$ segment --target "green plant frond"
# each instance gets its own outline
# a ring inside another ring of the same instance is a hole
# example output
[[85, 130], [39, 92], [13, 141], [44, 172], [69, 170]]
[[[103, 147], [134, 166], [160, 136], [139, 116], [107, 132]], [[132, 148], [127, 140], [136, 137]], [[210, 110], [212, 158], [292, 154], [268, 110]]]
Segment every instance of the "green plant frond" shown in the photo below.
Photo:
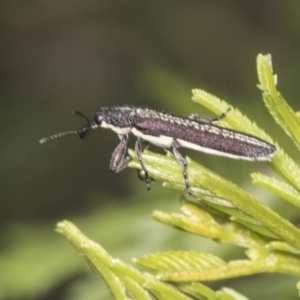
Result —
[[145, 288], [151, 292], [156, 298], [156, 299], [167, 300], [171, 299], [186, 300], [191, 300], [193, 299], [189, 297], [181, 292], [170, 285], [168, 285], [158, 280], [154, 280], [149, 279], [144, 285]]
[[[207, 221], [207, 225], [204, 218], [199, 218], [199, 222], [208, 226], [214, 226], [213, 222], [218, 222], [220, 226], [224, 226], [226, 224], [225, 230], [228, 230], [227, 227], [233, 225], [237, 227], [238, 232], [242, 231], [246, 228], [251, 229], [250, 232], [257, 236], [255, 233], [258, 233], [264, 236], [279, 239], [276, 235], [266, 228], [258, 221], [250, 216], [237, 209], [233, 206], [229, 207], [226, 205], [220, 205], [212, 202], [205, 199], [201, 199], [201, 202], [196, 204], [196, 203], [188, 201], [182, 202], [181, 209], [185, 215], [192, 215], [194, 220], [193, 213], [197, 213], [198, 211], [210, 214], [210, 218], [214, 217], [215, 218], [211, 225]], [[191, 210], [186, 213], [186, 205]], [[237, 222], [238, 223], [244, 226], [238, 226]], [[238, 245], [244, 246], [242, 243]], [[243, 236], [246, 234], [243, 232]], [[224, 239], [221, 240], [224, 241]]]
[[260, 83], [259, 87], [260, 89], [269, 91], [273, 94], [277, 92], [276, 89], [277, 81], [278, 81], [276, 73], [274, 76], [273, 72], [273, 68], [272, 64], [271, 55], [269, 54], [266, 55], [258, 54], [257, 59], [257, 68], [258, 78]]
[[259, 81], [259, 85], [258, 86], [261, 90], [263, 95], [263, 99], [267, 107], [277, 123], [281, 126], [288, 135], [292, 138], [293, 142], [297, 145], [298, 149], [300, 149], [300, 121], [299, 117], [286, 102], [281, 93], [277, 91], [277, 76], [273, 75], [273, 70], [272, 66], [271, 55], [265, 55], [259, 54], [257, 57], [257, 69]]
[[[119, 260], [112, 257], [98, 244], [87, 238], [78, 228], [68, 221], [64, 221], [57, 224], [56, 231], [64, 235], [80, 254], [86, 259], [88, 263], [104, 280], [109, 288], [115, 299], [133, 299], [127, 295], [129, 294], [133, 295], [138, 299], [150, 299], [149, 292], [145, 286], [148, 282], [151, 286], [155, 286], [155, 281], [161, 287], [161, 293], [166, 295], [170, 299], [181, 299], [186, 300], [190, 299], [175, 289], [163, 283], [158, 282], [155, 278], [149, 275], [145, 275], [140, 272], [129, 265]], [[173, 298], [175, 292], [178, 298]], [[168, 298], [161, 297], [157, 299], [166, 299]], [[160, 292], [159, 288], [156, 292]]]
[[[147, 290], [146, 290], [139, 284], [133, 279], [127, 276], [123, 276], [122, 279], [122, 281], [126, 287], [127, 290], [131, 292], [130, 293], [133, 297], [133, 299], [145, 300], [149, 300], [153, 299]], [[131, 297], [130, 298], [131, 300]]]
[[206, 286], [200, 283], [193, 283], [189, 284], [183, 283], [179, 283], [178, 286], [179, 286], [181, 290], [194, 297], [202, 297], [199, 299], [216, 300], [248, 300], [248, 298], [247, 298], [241, 294], [230, 288], [225, 287], [215, 292]]
[[112, 259], [106, 251], [98, 244], [92, 241], [82, 234], [77, 227], [76, 227], [71, 223], [67, 221], [64, 221], [57, 224], [56, 231], [61, 234], [64, 235], [80, 254], [84, 256], [84, 257], [95, 272], [102, 276], [102, 277], [110, 289], [111, 293], [113, 294], [116, 299], [127, 299], [126, 294], [126, 290], [124, 284], [120, 281], [118, 277], [114, 275], [109, 266], [112, 264]]
[[279, 237], [274, 233], [267, 228], [260, 222], [246, 213], [234, 207], [229, 207], [210, 202], [211, 201], [206, 201], [206, 199], [202, 199], [203, 204], [206, 204], [206, 208], [209, 210], [208, 206], [209, 207], [214, 208], [214, 209], [224, 213], [229, 217], [230, 217], [230, 220], [240, 224], [249, 229], [266, 237], [279, 239]]
[[[191, 188], [193, 195], [197, 201], [202, 201], [206, 197], [202, 195], [209, 195], [209, 200], [215, 197], [218, 199], [223, 199], [227, 202], [230, 202], [235, 208], [251, 218], [257, 221], [257, 225], [261, 227], [265, 227], [265, 233], [268, 237], [267, 231], [271, 231], [271, 237], [275, 235], [278, 239], [282, 239], [298, 249], [300, 249], [300, 230], [286, 220], [282, 218], [269, 208], [251, 196], [234, 184], [225, 179], [199, 164], [187, 158], [188, 166], [188, 175], [190, 180]], [[146, 151], [143, 155], [143, 160], [151, 177], [173, 184], [174, 183], [180, 186], [182, 190], [185, 190], [181, 167], [174, 158]], [[140, 169], [140, 164], [133, 151], [128, 151], [133, 159], [128, 166]], [[225, 210], [226, 206], [220, 205], [219, 209]], [[246, 227], [245, 218], [241, 221]], [[241, 218], [242, 214], [234, 216]], [[254, 230], [254, 225], [248, 228]], [[258, 231], [262, 234], [264, 229]], [[209, 193], [204, 193], [205, 189]]]
[[286, 252], [291, 254], [295, 254], [299, 255], [300, 253], [300, 251], [299, 250], [292, 247], [286, 243], [277, 241], [272, 241], [274, 242], [271, 242], [266, 245], [266, 249], [274, 251], [281, 251]]
[[283, 181], [281, 181], [276, 178], [267, 176], [263, 174], [259, 173], [252, 173], [251, 176], [253, 180], [253, 183], [258, 185], [270, 191], [289, 202], [298, 207], [300, 207], [300, 194], [297, 190], [287, 183]]
[[270, 252], [265, 249], [252, 249], [245, 251], [250, 259], [231, 261], [227, 263], [215, 256], [205, 253], [185, 252], [181, 251], [175, 253], [171, 251], [162, 253], [154, 254], [135, 260], [140, 264], [146, 267], [159, 271], [156, 277], [161, 280], [166, 281], [184, 282], [193, 281], [209, 281], [250, 275], [269, 272], [273, 273], [276, 272], [299, 276], [300, 274], [300, 263], [297, 257], [293, 255], [280, 252]]
[[[225, 215], [220, 216], [218, 212], [217, 213], [211, 212], [209, 219], [203, 208], [208, 206], [200, 204], [194, 204], [190, 203], [190, 206], [194, 205], [194, 211], [198, 210], [197, 215], [184, 215], [177, 213], [167, 213], [159, 211], [154, 211], [152, 215], [154, 219], [167, 225], [171, 226], [205, 237], [225, 243], [230, 243], [248, 248], [255, 247], [263, 247], [270, 240], [264, 236], [270, 237], [272, 233], [270, 232], [265, 233], [261, 227], [255, 228], [253, 224], [246, 224], [244, 227], [242, 221], [238, 222], [234, 222], [232, 217]], [[205, 214], [203, 219], [200, 214], [202, 210]], [[262, 233], [259, 235], [255, 232]]]
[[91, 265], [92, 269], [95, 270], [98, 275], [102, 276], [103, 279], [106, 283], [110, 290], [112, 294], [116, 299], [127, 300], [125, 285], [120, 281], [118, 277], [117, 277], [105, 266], [101, 266], [101, 268], [99, 268], [99, 263], [97, 268], [88, 258], [87, 260], [89, 265]]
[[[189, 217], [193, 220], [201, 222], [207, 226], [213, 226], [217, 225], [217, 223], [213, 216], [211, 212], [204, 207], [200, 205], [200, 202], [198, 205], [195, 203], [186, 199], [182, 196], [180, 200], [180, 208], [184, 215]], [[226, 215], [222, 213], [218, 214], [218, 210], [213, 209], [213, 213], [217, 214], [217, 216], [221, 217], [225, 217]]]
[[255, 224], [251, 222], [247, 222], [247, 221], [239, 219], [237, 221], [235, 217], [232, 217], [231, 220], [236, 222], [244, 226], [249, 229], [251, 229], [253, 232], [261, 234], [263, 236], [270, 238], [278, 239], [278, 236], [276, 235], [272, 232], [260, 224]]
[[300, 182], [298, 179], [300, 175], [300, 168], [298, 164], [288, 155], [285, 152], [285, 151], [278, 147], [273, 158], [271, 163], [268, 163], [277, 174], [287, 181], [298, 190], [300, 191]]
[[[276, 87], [277, 83], [277, 77], [273, 75], [271, 56], [259, 54], [257, 58], [257, 67], [259, 82], [258, 86], [262, 91], [263, 99], [266, 106], [275, 120], [291, 138], [298, 148], [300, 150], [300, 118], [291, 108], [284, 99]], [[300, 191], [300, 168], [283, 150], [278, 147], [271, 164], [272, 168], [281, 176], [287, 180], [296, 188]]]
[[224, 287], [226, 288], [223, 288], [219, 291], [217, 293], [217, 299], [221, 299], [221, 297], [225, 300], [245, 300], [249, 299], [247, 298], [241, 294], [230, 288]]
[[147, 255], [141, 258], [134, 259], [134, 263], [135, 262], [142, 266], [161, 272], [168, 271], [193, 271], [198, 270], [199, 272], [211, 269], [219, 266], [226, 265], [226, 262], [214, 255], [207, 253], [202, 253], [191, 251], [167, 251], [165, 252], [160, 252], [153, 254]]
[[197, 297], [200, 297], [200, 299], [215, 300], [217, 300], [217, 293], [220, 291], [216, 291], [216, 292], [211, 289], [203, 284], [199, 283], [178, 283], [177, 286], [184, 292], [198, 299]]
[[[186, 283], [184, 288], [180, 286], [174, 286], [161, 282], [151, 275], [142, 273], [131, 266], [117, 259], [112, 258], [100, 245], [90, 240], [86, 237], [70, 222], [65, 221], [58, 223], [56, 231], [64, 235], [77, 250], [88, 262], [91, 267], [104, 279], [115, 299], [132, 299], [130, 295], [135, 299], [147, 300], [152, 299], [151, 295], [153, 295], [158, 299], [177, 299], [187, 300], [192, 299], [179, 290], [187, 291], [190, 290], [188, 294], [202, 296], [206, 295], [206, 299], [240, 299], [238, 298], [228, 298], [224, 290], [215, 292], [201, 284], [191, 284], [189, 287]], [[210, 270], [226, 264], [225, 262], [216, 256], [207, 253], [187, 252], [177, 252], [172, 251], [168, 252], [164, 252], [134, 260], [139, 264], [156, 270], [169, 272], [170, 270], [174, 271], [187, 270], [192, 272], [198, 270]]]

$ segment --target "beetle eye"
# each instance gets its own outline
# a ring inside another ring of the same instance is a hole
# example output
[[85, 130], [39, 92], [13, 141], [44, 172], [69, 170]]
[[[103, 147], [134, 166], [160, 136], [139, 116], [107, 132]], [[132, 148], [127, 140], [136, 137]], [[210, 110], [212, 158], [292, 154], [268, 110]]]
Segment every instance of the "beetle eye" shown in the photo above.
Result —
[[94, 120], [97, 125], [101, 125], [101, 124], [103, 120], [103, 116], [101, 115], [99, 115], [97, 114], [94, 119]]

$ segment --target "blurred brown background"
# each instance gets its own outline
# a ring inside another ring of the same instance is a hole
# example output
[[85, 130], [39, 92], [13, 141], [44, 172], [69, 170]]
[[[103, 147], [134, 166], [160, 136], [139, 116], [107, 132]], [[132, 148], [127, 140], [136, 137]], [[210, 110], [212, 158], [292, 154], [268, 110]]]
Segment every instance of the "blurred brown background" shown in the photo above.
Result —
[[[41, 137], [61, 131], [80, 128], [86, 123], [70, 113], [75, 107], [91, 118], [101, 106], [120, 104], [147, 105], [183, 114], [198, 113], [212, 115], [190, 100], [192, 87], [204, 89], [238, 107], [284, 145], [291, 155], [297, 155], [296, 150], [267, 113], [257, 88], [256, 57], [258, 53], [272, 53], [274, 71], [279, 75], [279, 89], [294, 109], [299, 111], [300, 41], [300, 2], [295, 0], [287, 1], [170, 1], [60, 1], [2, 1], [0, 5], [0, 37], [1, 157], [1, 182], [0, 299], [100, 299], [108, 299], [106, 288], [68, 244], [53, 231], [56, 222], [62, 219], [74, 221], [90, 236], [109, 250], [114, 255], [125, 259], [164, 249], [188, 249], [210, 251], [229, 257], [232, 252], [223, 246], [207, 243], [194, 237], [188, 238], [174, 230], [155, 223], [149, 216], [153, 209], [178, 210], [179, 193], [161, 188], [161, 183], [154, 184], [152, 193], [147, 193], [145, 185], [137, 179], [135, 171], [127, 170], [117, 175], [109, 172], [109, 158], [118, 141], [116, 134], [102, 129], [92, 132], [84, 142], [75, 136], [40, 146], [38, 141]], [[282, 295], [289, 295], [287, 299], [296, 299], [295, 279], [276, 275], [220, 282], [213, 287], [231, 286], [253, 299], [269, 299], [282, 299]], [[191, 157], [245, 187], [251, 192], [267, 197], [264, 192], [250, 186], [251, 180], [249, 175], [251, 171], [266, 168], [262, 164], [234, 161], [186, 151]], [[273, 290], [263, 290], [271, 279]], [[152, 151], [161, 151], [152, 146]]]

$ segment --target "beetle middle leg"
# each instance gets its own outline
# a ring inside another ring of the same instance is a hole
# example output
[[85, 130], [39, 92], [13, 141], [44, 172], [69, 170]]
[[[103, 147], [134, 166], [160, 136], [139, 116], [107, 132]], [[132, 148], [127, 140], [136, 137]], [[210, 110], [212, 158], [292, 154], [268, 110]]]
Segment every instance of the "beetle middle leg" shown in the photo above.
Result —
[[[145, 171], [143, 170], [137, 170], [137, 173], [138, 177], [141, 181], [145, 181], [145, 175], [144, 177], [141, 173]], [[142, 141], [142, 147], [141, 152], [142, 152], [146, 149], [148, 149], [149, 145], [149, 143], [145, 141]], [[150, 177], [150, 181], [152, 182], [156, 182], [155, 181], [154, 179]]]
[[135, 144], [135, 151], [138, 159], [142, 168], [142, 171], [144, 171], [144, 179], [141, 175], [139, 171], [138, 172], [138, 176], [141, 180], [145, 180], [147, 188], [148, 192], [149, 191], [151, 190], [150, 186], [151, 182], [152, 181], [144, 164], [142, 157], [142, 153], [144, 149], [148, 147], [148, 143], [143, 140], [140, 138], [138, 138]]

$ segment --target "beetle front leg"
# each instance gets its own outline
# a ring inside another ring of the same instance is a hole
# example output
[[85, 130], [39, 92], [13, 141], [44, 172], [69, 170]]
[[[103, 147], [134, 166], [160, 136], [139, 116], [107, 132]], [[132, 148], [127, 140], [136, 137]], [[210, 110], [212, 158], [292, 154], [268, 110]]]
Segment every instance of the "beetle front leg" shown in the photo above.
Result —
[[121, 141], [114, 151], [111, 158], [110, 163], [110, 170], [116, 173], [118, 173], [120, 172], [127, 167], [128, 164], [131, 159], [130, 157], [125, 157], [126, 152], [127, 148], [128, 139], [128, 135], [119, 135], [119, 137]]

